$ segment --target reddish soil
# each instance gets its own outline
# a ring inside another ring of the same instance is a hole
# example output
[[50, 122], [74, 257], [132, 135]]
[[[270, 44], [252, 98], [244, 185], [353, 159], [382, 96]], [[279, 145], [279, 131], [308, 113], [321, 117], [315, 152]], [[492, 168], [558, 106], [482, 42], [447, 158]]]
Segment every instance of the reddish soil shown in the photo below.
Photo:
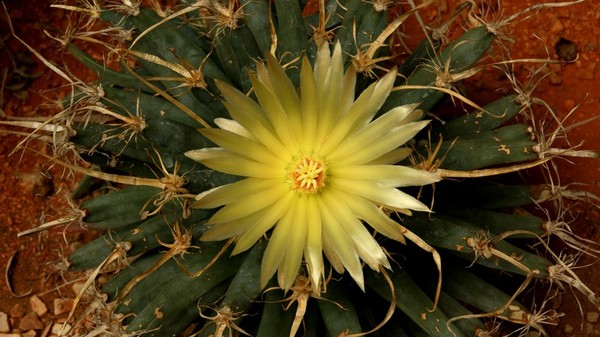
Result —
[[[17, 233], [53, 219], [66, 207], [61, 201], [61, 197], [72, 185], [74, 179], [64, 176], [58, 168], [49, 169], [43, 158], [29, 151], [11, 152], [23, 138], [9, 133], [0, 133], [0, 225], [4, 229], [0, 234], [0, 266], [5, 269], [5, 280], [0, 282], [0, 311], [9, 314], [11, 327], [18, 329], [25, 315], [31, 312], [31, 295], [37, 294], [49, 308], [49, 313], [40, 314], [43, 326], [65, 318], [65, 314], [55, 315], [52, 305], [56, 299], [75, 297], [70, 287], [54, 288], [65, 280], [73, 280], [81, 276], [62, 272], [59, 263], [83, 238], [83, 231], [77, 227], [50, 231], [17, 238]], [[597, 107], [600, 102], [600, 56], [598, 49], [600, 34], [600, 2], [591, 0], [581, 4], [533, 12], [528, 20], [511, 24], [508, 30], [516, 43], [506, 42], [512, 59], [559, 59], [553, 47], [562, 38], [572, 41], [577, 46], [578, 58], [574, 62], [550, 65], [546, 78], [537, 85], [535, 95], [553, 107], [560, 118], [564, 118], [573, 108], [578, 107], [566, 121], [564, 125], [574, 125], [597, 115]], [[43, 116], [55, 110], [49, 103], [64, 95], [63, 80], [44, 66], [28, 52], [24, 46], [11, 36], [4, 12], [0, 24], [0, 38], [4, 45], [0, 47], [0, 80], [7, 74], [0, 101], [0, 108], [9, 116]], [[61, 10], [49, 8], [49, 0], [33, 1], [10, 1], [5, 4], [17, 34], [45, 57], [59, 64], [67, 64], [78, 77], [89, 80], [93, 78], [67, 57], [63, 62], [59, 44], [45, 35], [45, 31], [54, 34], [64, 27], [67, 18]], [[597, 313], [600, 309], [592, 307], [584, 297], [578, 295], [579, 303], [568, 288], [561, 301], [555, 301], [551, 304], [567, 314], [551, 332], [550, 336], [600, 336], [600, 324]], [[559, 162], [561, 184], [582, 183], [576, 187], [600, 195], [600, 161], [574, 158], [572, 163]], [[600, 242], [599, 207], [581, 203], [569, 209], [575, 218], [571, 226], [576, 233], [595, 242]], [[569, 139], [574, 145], [584, 142], [583, 148], [600, 152], [600, 121], [591, 121], [571, 131]], [[501, 72], [491, 68], [478, 75], [467, 89], [477, 93], [491, 92], [507, 81]], [[578, 276], [596, 293], [600, 293], [600, 269], [593, 258], [583, 257], [579, 262]], [[515, 1], [502, 0], [503, 15], [509, 15], [534, 4], [550, 2], [537, 0]], [[516, 63], [513, 68], [518, 78], [525, 82], [532, 63]], [[47, 151], [41, 144], [31, 141], [28, 146], [41, 152]], [[429, 9], [426, 20], [435, 20], [435, 14]], [[21, 325], [21, 333], [33, 327]], [[488, 98], [485, 94], [479, 96], [482, 103]], [[455, 1], [448, 0], [449, 10]]]

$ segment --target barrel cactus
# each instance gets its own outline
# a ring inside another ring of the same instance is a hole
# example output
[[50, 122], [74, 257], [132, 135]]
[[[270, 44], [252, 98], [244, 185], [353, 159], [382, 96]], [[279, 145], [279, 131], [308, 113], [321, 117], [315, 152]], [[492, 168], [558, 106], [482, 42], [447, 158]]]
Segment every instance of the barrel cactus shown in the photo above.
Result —
[[[541, 217], [537, 207], [554, 207], [562, 202], [559, 186], [521, 183], [509, 174], [538, 166], [547, 168], [558, 155], [594, 155], [580, 150], [552, 148], [552, 141], [566, 129], [558, 126], [555, 133], [539, 132], [542, 122], [531, 118], [532, 93], [523, 89], [480, 107], [455, 87], [464, 79], [483, 69], [478, 64], [513, 18], [489, 21], [479, 16], [472, 1], [459, 6], [453, 18], [425, 38], [409, 57], [397, 62], [397, 29], [417, 13], [418, 7], [399, 8], [393, 1], [335, 0], [308, 2], [293, 0], [184, 0], [168, 8], [153, 0], [143, 9], [137, 1], [82, 2], [78, 6], [54, 5], [77, 15], [74, 27], [58, 38], [73, 56], [100, 76], [96, 83], [83, 83], [53, 66], [75, 89], [63, 102], [64, 110], [43, 124], [11, 123], [36, 128], [42, 139], [51, 143], [55, 154], [49, 160], [85, 176], [72, 195], [78, 207], [61, 222], [76, 221], [101, 232], [101, 236], [72, 253], [68, 260], [73, 270], [90, 270], [85, 302], [81, 293], [76, 302], [87, 310], [61, 333], [70, 336], [168, 336], [180, 334], [199, 336], [486, 336], [544, 330], [543, 323], [553, 323], [559, 314], [522, 301], [521, 295], [533, 282], [577, 288], [597, 307], [600, 301], [573, 273], [570, 258], [552, 251], [548, 239], [562, 240], [580, 253], [597, 253], [571, 232], [567, 224]], [[82, 43], [101, 45], [112, 63], [96, 60], [79, 48]], [[455, 101], [458, 113], [444, 120], [434, 115], [449, 94]], [[456, 26], [471, 27], [451, 41], [444, 30], [454, 20], [465, 20]]]

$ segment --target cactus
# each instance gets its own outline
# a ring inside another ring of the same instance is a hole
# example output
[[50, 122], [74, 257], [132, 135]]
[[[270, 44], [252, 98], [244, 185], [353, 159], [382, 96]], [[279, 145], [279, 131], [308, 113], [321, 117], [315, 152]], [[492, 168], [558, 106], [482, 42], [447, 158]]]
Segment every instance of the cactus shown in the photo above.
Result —
[[[599, 252], [570, 232], [568, 226], [523, 211], [557, 198], [555, 186], [512, 184], [496, 177], [547, 164], [557, 156], [591, 154], [580, 150], [551, 148], [552, 139], [566, 129], [560, 127], [549, 137], [536, 131], [539, 125], [529, 117], [530, 92], [517, 92], [480, 107], [455, 89], [455, 84], [481, 69], [478, 65], [509, 20], [487, 23], [466, 4], [456, 10], [467, 12], [472, 27], [451, 42], [428, 36], [408, 59], [395, 67], [391, 45], [397, 28], [418, 9], [391, 16], [391, 1], [318, 1], [316, 10], [298, 0], [185, 0], [169, 11], [153, 0], [147, 9], [126, 0], [101, 7], [87, 0], [78, 7], [54, 5], [88, 17], [61, 39], [71, 54], [100, 76], [96, 83], [81, 83], [54, 66], [75, 88], [64, 101], [64, 110], [44, 123], [6, 122], [15, 125], [34, 127], [53, 147], [55, 154], [48, 159], [86, 176], [73, 194], [80, 208], [69, 217], [105, 234], [75, 251], [69, 258], [72, 270], [94, 270], [86, 285], [96, 284], [96, 275], [105, 274], [109, 280], [97, 285], [106, 296], [87, 311], [95, 325], [77, 325], [63, 334], [71, 336], [95, 336], [101, 334], [167, 336], [186, 330], [196, 336], [360, 336], [486, 336], [500, 328], [524, 334], [531, 329], [544, 333], [545, 317], [518, 297], [536, 280], [573, 286], [600, 307], [596, 295], [578, 280], [568, 260], [549, 249], [548, 239], [555, 237], [586, 254]], [[471, 106], [473, 111], [443, 122], [427, 117], [447, 94]], [[103, 46], [117, 62], [108, 66], [76, 47], [81, 41]], [[96, 179], [117, 188], [98, 195]], [[509, 272], [513, 279], [498, 278]]]

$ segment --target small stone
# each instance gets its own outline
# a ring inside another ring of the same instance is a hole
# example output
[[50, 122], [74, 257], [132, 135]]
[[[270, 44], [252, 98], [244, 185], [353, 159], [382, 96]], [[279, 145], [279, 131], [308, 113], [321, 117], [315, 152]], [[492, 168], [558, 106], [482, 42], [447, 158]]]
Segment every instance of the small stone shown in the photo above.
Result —
[[572, 325], [568, 324], [565, 324], [564, 328], [564, 332], [566, 333], [570, 333], [573, 332], [574, 329]]
[[563, 102], [563, 106], [566, 111], [570, 111], [575, 108], [576, 104], [576, 102], [572, 99], [565, 99]]
[[[557, 72], [552, 68], [549, 67], [544, 69], [544, 74], [547, 75], [551, 83], [555, 85], [558, 85], [562, 83], [562, 78], [559, 72]], [[560, 71], [560, 68], [557, 69]]]
[[31, 330], [27, 331], [21, 334], [22, 337], [36, 337], [37, 335], [36, 331], [34, 330]]
[[590, 334], [595, 331], [595, 330], [594, 326], [590, 323], [585, 323], [585, 329], [588, 334]]
[[36, 295], [34, 295], [30, 297], [30, 301], [31, 309], [40, 317], [44, 316], [48, 311], [48, 309], [44, 302]]
[[18, 333], [0, 333], [0, 337], [22, 337], [22, 335]]
[[576, 70], [574, 75], [577, 79], [584, 80], [591, 80], [595, 79], [595, 75], [596, 63], [588, 63], [584, 65], [583, 65]]
[[555, 45], [555, 51], [559, 58], [560, 59], [569, 62], [574, 61], [577, 57], [578, 52], [577, 49], [577, 45], [572, 41], [561, 37]]
[[8, 316], [6, 313], [2, 312], [0, 312], [0, 333], [3, 333], [10, 332], [10, 325], [8, 320]]
[[600, 313], [598, 312], [588, 312], [586, 315], [587, 321], [593, 323], [597, 322], [600, 317]]
[[65, 332], [71, 330], [71, 325], [67, 323], [55, 323], [52, 325], [51, 334], [59, 336], [64, 335]]
[[68, 298], [64, 299], [60, 298], [56, 298], [55, 300], [54, 298], [54, 315], [58, 315], [69, 312], [72, 308], [74, 303], [74, 299], [70, 299]]
[[559, 19], [554, 19], [549, 31], [555, 34], [563, 31], [564, 30], [564, 26]]
[[19, 329], [26, 331], [29, 330], [41, 330], [45, 327], [44, 326], [35, 313], [36, 312], [29, 312], [29, 313], [25, 315], [19, 324]]
[[21, 317], [25, 315], [27, 311], [26, 310], [20, 303], [16, 303], [11, 309], [9, 313], [10, 317]]
[[50, 335], [50, 331], [53, 325], [53, 323], [45, 323], [46, 325], [44, 329], [40, 332], [40, 337], [46, 337]]

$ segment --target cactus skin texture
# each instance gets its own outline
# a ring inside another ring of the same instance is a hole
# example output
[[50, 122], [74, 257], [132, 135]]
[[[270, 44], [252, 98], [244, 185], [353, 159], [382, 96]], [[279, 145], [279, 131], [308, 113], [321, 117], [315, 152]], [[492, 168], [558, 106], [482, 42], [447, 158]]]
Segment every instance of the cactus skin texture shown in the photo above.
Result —
[[[246, 94], [256, 101], [255, 76], [263, 80], [272, 69], [264, 61], [282, 64], [293, 88], [302, 88], [302, 62], [315, 63], [322, 44], [340, 43], [345, 68], [357, 67], [356, 97], [392, 69], [388, 50], [391, 1], [319, 1], [318, 11], [306, 10], [304, 1], [292, 0], [184, 0], [167, 12], [154, 0], [148, 9], [127, 1], [98, 8], [87, 2], [91, 20], [102, 21], [111, 36], [71, 34], [67, 50], [100, 76], [96, 83], [79, 85], [68, 99], [62, 117], [51, 120], [66, 137], [65, 143], [53, 145], [78, 149], [72, 165], [57, 153], [54, 160], [87, 176], [118, 184], [121, 188], [88, 198], [79, 205], [85, 212], [82, 223], [105, 234], [74, 252], [69, 259], [73, 270], [94, 269], [109, 279], [97, 287], [107, 295], [106, 305], [96, 305], [97, 314], [91, 316], [95, 326], [77, 326], [67, 333], [72, 336], [95, 336], [104, 331], [125, 336], [173, 336], [185, 330], [199, 336], [356, 336], [364, 332], [374, 336], [488, 336], [502, 320], [502, 329], [523, 334], [531, 329], [543, 332], [545, 320], [517, 297], [536, 279], [573, 284], [598, 307], [596, 296], [571, 273], [567, 262], [549, 250], [546, 241], [557, 233], [547, 229], [549, 220], [513, 210], [540, 202], [539, 186], [507, 185], [492, 177], [547, 163], [548, 158], [540, 147], [546, 139], [532, 133], [526, 102], [517, 92], [443, 123], [436, 120], [414, 137], [400, 164], [424, 171], [443, 180], [431, 186], [403, 190], [426, 205], [432, 205], [432, 213], [383, 209], [383, 213], [398, 222], [399, 237], [408, 239], [406, 244], [373, 234], [391, 262], [378, 270], [364, 268], [364, 284], [355, 282], [329, 255], [322, 267], [323, 277], [310, 277], [310, 266], [302, 264], [295, 281], [271, 279], [265, 286], [261, 280], [261, 265], [272, 231], [243, 252], [235, 251], [235, 238], [219, 241], [201, 241], [216, 210], [196, 207], [201, 195], [217, 187], [241, 181], [239, 176], [216, 171], [189, 158], [186, 153], [215, 146], [200, 130], [219, 127], [243, 133], [236, 124], [225, 124], [231, 118], [221, 90], [226, 87]], [[469, 29], [452, 41], [426, 39], [412, 56], [399, 66], [395, 88], [374, 114], [374, 123], [389, 110], [406, 105], [433, 112], [448, 92], [454, 92], [453, 79], [475, 68], [496, 40], [497, 28], [483, 24]], [[79, 40], [102, 44], [119, 61], [116, 67], [107, 67], [76, 47]], [[84, 183], [76, 191], [78, 199], [95, 191]], [[539, 252], [527, 248], [530, 242], [538, 243]], [[573, 241], [573, 236], [563, 235], [557, 238]], [[94, 166], [85, 169], [82, 160]]]

